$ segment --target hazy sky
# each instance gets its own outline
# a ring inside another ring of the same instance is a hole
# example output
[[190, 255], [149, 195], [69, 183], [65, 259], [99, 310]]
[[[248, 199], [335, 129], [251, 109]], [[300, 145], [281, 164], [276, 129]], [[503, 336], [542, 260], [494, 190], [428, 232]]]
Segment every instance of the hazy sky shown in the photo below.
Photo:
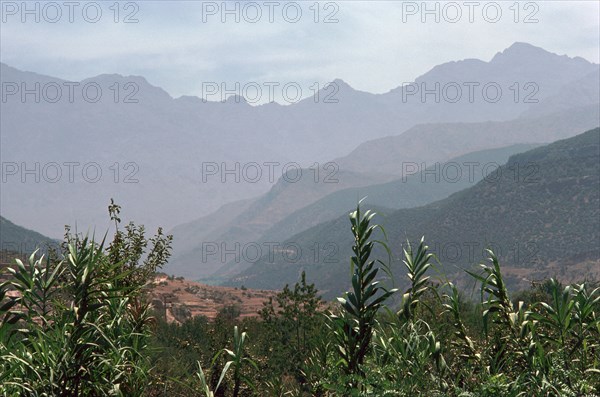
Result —
[[341, 1], [329, 2], [299, 1], [295, 2], [275, 1], [239, 2], [161, 1], [116, 2], [112, 1], [85, 2], [28, 2], [24, 11], [21, 1], [3, 1], [1, 2], [2, 20], [0, 27], [1, 61], [18, 68], [73, 80], [77, 80], [105, 73], [144, 76], [153, 84], [164, 88], [173, 96], [202, 94], [203, 82], [227, 83], [232, 89], [235, 83], [298, 82], [308, 96], [308, 87], [341, 78], [357, 89], [380, 94], [412, 80], [437, 64], [468, 58], [478, 58], [486, 61], [516, 41], [527, 42], [556, 53], [582, 57], [599, 63], [600, 1], [497, 1], [416, 2], [396, 1]]

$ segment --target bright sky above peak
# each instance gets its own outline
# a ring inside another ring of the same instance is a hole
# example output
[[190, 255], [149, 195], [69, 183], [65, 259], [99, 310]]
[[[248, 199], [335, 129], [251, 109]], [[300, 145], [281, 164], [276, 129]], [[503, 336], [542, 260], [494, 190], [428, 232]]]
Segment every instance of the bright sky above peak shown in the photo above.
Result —
[[174, 97], [185, 95], [206, 96], [206, 83], [214, 83], [235, 90], [235, 84], [296, 83], [303, 88], [303, 97], [329, 82], [339, 77], [356, 89], [380, 94], [412, 80], [436, 65], [453, 60], [476, 58], [486, 61], [515, 42], [526, 42], [557, 54], [582, 57], [592, 62], [599, 63], [600, 23], [600, 2], [596, 1], [458, 1], [454, 2], [362, 1], [315, 2], [311, 1], [205, 1], [39, 2], [1, 1], [1, 61], [17, 68], [72, 80], [79, 80], [105, 73], [145, 76], [151, 84], [162, 87]]

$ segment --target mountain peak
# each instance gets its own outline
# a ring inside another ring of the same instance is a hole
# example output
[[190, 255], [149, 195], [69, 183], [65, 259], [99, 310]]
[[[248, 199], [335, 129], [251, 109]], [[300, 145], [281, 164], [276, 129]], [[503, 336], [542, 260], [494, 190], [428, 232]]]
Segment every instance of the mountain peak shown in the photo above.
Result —
[[144, 96], [147, 99], [151, 97], [167, 100], [174, 99], [162, 88], [151, 84], [145, 77], [138, 75], [124, 75], [116, 73], [102, 74], [82, 80], [81, 83], [96, 83], [102, 85], [111, 86], [116, 83], [121, 84], [123, 91], [126, 95], [135, 89], [134, 97], [140, 97]]
[[506, 49], [505, 51], [509, 51], [528, 50], [540, 50], [544, 52], [548, 52], [547, 51], [540, 47], [538, 47], [526, 42], [514, 42], [511, 46]]
[[[530, 62], [534, 61], [553, 59], [551, 58], [568, 60], [572, 59], [566, 55], [559, 55], [548, 51], [544, 49], [525, 42], [516, 42], [503, 51], [497, 53], [491, 61], [491, 63], [506, 62], [517, 62], [527, 60]], [[584, 61], [581, 57], [580, 60]], [[585, 61], [586, 63], [590, 62]]]
[[[348, 95], [352, 98], [353, 93], [360, 92], [353, 88], [347, 83], [343, 79], [337, 78], [332, 81], [323, 84], [319, 89], [319, 93], [329, 100], [334, 100], [335, 103], [339, 99], [340, 95]], [[314, 97], [307, 97], [300, 102], [307, 103], [316, 103]]]
[[341, 89], [348, 90], [354, 90], [350, 85], [343, 80], [339, 78], [336, 78], [336, 79], [329, 83], [329, 84], [333, 84], [337, 86], [341, 91]]
[[227, 97], [223, 102], [229, 104], [237, 104], [239, 103], [244, 104], [248, 104], [247, 100], [242, 96], [240, 95], [235, 94]]

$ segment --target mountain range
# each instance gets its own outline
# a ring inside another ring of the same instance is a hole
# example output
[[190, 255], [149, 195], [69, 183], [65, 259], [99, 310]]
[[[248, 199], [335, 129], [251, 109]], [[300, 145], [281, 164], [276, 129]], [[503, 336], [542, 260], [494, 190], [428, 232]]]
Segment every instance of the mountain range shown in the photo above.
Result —
[[[243, 211], [227, 220], [220, 218], [220, 230], [208, 232], [205, 218], [188, 223], [194, 225], [194, 232], [190, 234], [180, 228], [173, 229], [175, 253], [166, 270], [192, 278], [214, 282], [249, 266], [242, 255], [219, 255], [228, 249], [241, 250], [248, 244], [280, 243], [295, 233], [340, 214], [340, 210], [347, 210], [362, 197], [369, 196], [372, 204], [394, 209], [412, 207], [441, 199], [478, 181], [487, 163], [503, 164], [508, 156], [533, 144], [548, 143], [600, 125], [600, 106], [596, 104], [564, 110], [537, 118], [522, 118], [500, 122], [446, 123], [418, 125], [399, 135], [382, 138], [363, 143], [348, 155], [333, 161], [339, 168], [337, 183], [316, 183], [309, 177], [298, 183], [289, 183], [283, 177], [268, 192], [251, 203]], [[404, 183], [403, 171], [429, 167], [436, 164], [443, 169], [445, 162], [459, 162], [463, 176], [455, 184], [448, 180], [437, 183], [432, 179], [430, 185]], [[465, 177], [469, 171], [463, 162], [478, 162], [477, 177], [470, 180]], [[196, 241], [195, 245], [181, 246], [177, 240]], [[217, 255], [207, 255], [207, 250], [214, 251], [215, 243], [218, 247]], [[311, 175], [311, 170], [304, 170], [304, 174]]]
[[[2, 89], [0, 151], [2, 158], [1, 214], [12, 221], [55, 238], [61, 236], [66, 224], [85, 230], [104, 232], [111, 227], [106, 211], [111, 198], [123, 207], [124, 220], [145, 224], [149, 230], [164, 225], [174, 236], [174, 252], [165, 272], [192, 278], [260, 288], [280, 288], [282, 280], [295, 280], [300, 270], [312, 266], [306, 254], [295, 265], [272, 269], [263, 254], [292, 255], [297, 244], [320, 259], [349, 254], [342, 237], [349, 233], [329, 228], [346, 222], [344, 215], [364, 196], [368, 205], [378, 209], [396, 238], [425, 234], [444, 243], [453, 233], [435, 225], [438, 219], [456, 226], [460, 222], [436, 210], [469, 212], [451, 200], [486, 184], [486, 175], [502, 164], [532, 153], [530, 149], [572, 136], [600, 125], [600, 66], [580, 58], [554, 54], [526, 43], [515, 43], [488, 61], [473, 59], [446, 62], [383, 95], [357, 91], [338, 78], [316, 95], [286, 106], [275, 103], [253, 106], [236, 95], [218, 103], [187, 96], [174, 98], [142, 77], [105, 74], [74, 83], [0, 64]], [[326, 293], [337, 291], [340, 267], [316, 268], [314, 275]], [[549, 250], [539, 269], [567, 263]], [[579, 264], [590, 260], [591, 254], [573, 250], [571, 258]], [[444, 174], [440, 181], [430, 176], [448, 170], [462, 173], [456, 181]], [[480, 225], [474, 225], [476, 237], [492, 241]], [[498, 238], [504, 245], [514, 241], [503, 231]], [[483, 204], [472, 213], [488, 217]], [[2, 227], [12, 231], [15, 225], [3, 218]], [[542, 193], [529, 189], [526, 193], [546, 198]], [[477, 163], [473, 179], [465, 177]], [[523, 239], [529, 228], [518, 226]], [[548, 219], [547, 226], [557, 228], [553, 220]], [[553, 239], [542, 233], [544, 241]], [[27, 240], [41, 241], [39, 236]]]
[[[416, 173], [385, 183], [362, 186], [355, 186], [335, 191], [305, 206], [298, 205], [290, 206], [291, 197], [307, 198], [303, 184], [288, 184], [281, 180], [272, 190], [230, 221], [225, 231], [220, 234], [213, 234], [198, 240], [194, 249], [187, 251], [175, 243], [175, 251], [179, 253], [173, 257], [166, 269], [175, 273], [182, 273], [185, 277], [200, 278], [210, 275], [214, 279], [220, 279], [238, 273], [251, 265], [250, 253], [244, 254], [244, 247], [261, 246], [261, 251], [270, 245], [281, 244], [290, 237], [315, 225], [337, 217], [353, 207], [363, 197], [368, 197], [369, 203], [394, 209], [420, 206], [444, 198], [453, 193], [472, 185], [483, 177], [483, 172], [490, 173], [496, 165], [505, 163], [510, 155], [535, 146], [522, 144], [499, 149], [492, 149], [468, 154]], [[227, 250], [237, 250], [239, 246], [239, 255], [226, 255]], [[187, 234], [177, 228], [172, 231], [175, 236]], [[310, 182], [308, 188], [321, 186]], [[205, 220], [191, 223], [200, 226]], [[216, 244], [218, 253], [210, 254], [215, 248]], [[212, 273], [206, 273], [212, 269], [217, 269]], [[174, 268], [181, 264], [180, 269]]]
[[[508, 162], [473, 186], [455, 193], [444, 199], [420, 207], [393, 210], [371, 205], [367, 200], [363, 208], [372, 208], [380, 213], [374, 220], [383, 225], [392, 254], [391, 268], [395, 277], [402, 279], [401, 254], [407, 240], [416, 243], [423, 235], [440, 262], [437, 271], [450, 277], [464, 278], [463, 268], [469, 269], [484, 260], [486, 248], [494, 249], [507, 273], [507, 282], [514, 286], [556, 275], [565, 279], [600, 278], [600, 227], [600, 128], [576, 136], [511, 156]], [[301, 271], [306, 271], [307, 277], [329, 298], [348, 288], [344, 281], [353, 242], [348, 215], [344, 214], [337, 218], [317, 225], [289, 238], [282, 244], [295, 252], [277, 252], [272, 256], [265, 255], [241, 273], [230, 279], [227, 285], [243, 285], [253, 288], [296, 282]], [[377, 253], [383, 260], [388, 256], [380, 249]]]
[[[386, 170], [344, 169], [342, 158], [365, 141], [401, 134], [419, 124], [497, 122], [544, 115], [544, 109], [565, 110], [597, 104], [597, 91], [583, 97], [571, 92], [589, 87], [588, 80], [597, 79], [598, 66], [581, 58], [554, 54], [526, 43], [516, 43], [487, 61], [470, 59], [440, 64], [411, 82], [382, 94], [372, 94], [355, 90], [341, 80], [332, 80], [336, 100], [325, 104], [324, 97], [331, 89], [288, 106], [272, 103], [253, 107], [243, 100], [208, 102], [196, 97], [174, 97], [139, 76], [102, 75], [71, 83], [60, 78], [19, 70], [5, 64], [0, 64], [0, 75], [3, 91], [0, 144], [3, 162], [9, 167], [1, 194], [3, 216], [53, 237], [60, 237], [64, 224], [103, 229], [110, 227], [105, 211], [111, 197], [123, 206], [128, 217], [152, 229], [159, 225], [170, 228], [213, 213], [226, 203], [256, 197], [265, 193], [283, 176], [283, 165], [295, 163], [307, 168], [316, 163], [321, 167], [334, 159], [340, 159], [340, 170], [363, 174], [374, 183], [399, 176]], [[219, 177], [203, 178], [203, 169], [208, 164], [230, 169], [250, 163], [280, 163], [274, 179], [264, 177], [252, 182], [228, 180], [224, 184]], [[439, 161], [489, 147], [470, 147], [461, 152], [453, 151]], [[414, 91], [434, 89], [438, 94], [421, 96]], [[559, 98], [577, 97], [578, 101], [560, 101]], [[496, 147], [507, 146], [519, 142], [500, 142]], [[532, 142], [551, 142], [541, 136]], [[499, 97], [493, 94], [498, 86], [502, 93]], [[74, 85], [74, 96], [68, 91]], [[56, 96], [57, 86], [62, 95]]]

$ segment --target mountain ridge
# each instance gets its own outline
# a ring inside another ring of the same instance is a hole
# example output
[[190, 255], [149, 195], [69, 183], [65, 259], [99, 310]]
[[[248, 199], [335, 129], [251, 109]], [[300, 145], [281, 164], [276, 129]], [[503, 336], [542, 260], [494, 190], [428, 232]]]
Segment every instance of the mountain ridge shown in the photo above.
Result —
[[[399, 260], [402, 240], [416, 242], [423, 234], [444, 267], [440, 271], [447, 275], [463, 275], [461, 268], [470, 267], [484, 259], [483, 249], [489, 246], [495, 250], [508, 274], [507, 281], [513, 285], [521, 285], [528, 280], [567, 274], [567, 269], [572, 268], [572, 277], [588, 270], [592, 276], [600, 263], [600, 233], [596, 223], [600, 216], [600, 127], [587, 132], [512, 156], [498, 171], [495, 179], [483, 180], [442, 200], [420, 207], [381, 213], [376, 221], [385, 227], [393, 257], [392, 266], [395, 278], [403, 275]], [[226, 285], [266, 286], [269, 282], [288, 283], [295, 280], [300, 269], [306, 271], [307, 277], [329, 296], [334, 296], [348, 287], [337, 282], [346, 269], [352, 241], [347, 217], [343, 216], [310, 228], [290, 238], [304, 252], [317, 242], [334, 244], [338, 248], [334, 255], [321, 248], [320, 258], [336, 259], [327, 263], [323, 260], [316, 262], [311, 255], [292, 263], [277, 256], [274, 261], [264, 257], [245, 271], [229, 280]]]
[[[215, 178], [203, 181], [203, 166], [207, 163], [224, 164], [230, 168], [237, 164], [273, 162], [281, 164], [297, 163], [304, 167], [343, 157], [365, 141], [400, 133], [422, 123], [479, 122], [514, 119], [531, 107], [529, 103], [513, 103], [509, 92], [496, 104], [479, 100], [474, 103], [428, 103], [415, 94], [404, 101], [400, 94], [370, 94], [342, 87], [336, 104], [310, 99], [287, 106], [240, 106], [236, 103], [204, 102], [199, 99], [175, 98], [141, 77], [104, 74], [98, 78], [90, 77], [85, 82], [98, 82], [103, 94], [100, 99], [82, 97], [79, 86], [72, 104], [64, 91], [61, 100], [33, 102], [33, 94], [22, 101], [21, 94], [10, 95], [2, 107], [0, 147], [3, 161], [18, 164], [56, 164], [93, 162], [100, 166], [103, 179], [90, 184], [80, 176], [74, 183], [65, 180], [68, 169], [63, 169], [63, 179], [56, 183], [21, 182], [17, 175], [10, 177], [0, 193], [3, 216], [52, 236], [61, 236], [64, 224], [105, 225], [106, 207], [112, 198], [126, 209], [131, 219], [152, 229], [162, 226], [168, 229], [184, 222], [210, 214], [227, 202], [255, 197], [268, 191], [272, 183], [264, 177], [256, 183], [224, 183]], [[542, 100], [562, 86], [598, 70], [598, 65], [585, 65], [550, 54], [551, 62], [539, 64], [521, 60], [499, 70], [487, 67], [485, 72], [474, 74], [468, 70], [439, 76], [441, 84], [448, 80], [460, 83], [466, 78], [480, 79], [482, 84], [499, 76], [498, 83], [536, 81], [540, 88], [538, 97]], [[18, 70], [2, 63], [1, 82], [25, 83], [30, 88], [37, 82], [60, 82], [64, 80]], [[133, 184], [122, 180], [134, 173]], [[66, 209], [62, 204], [68, 198], [72, 204]], [[370, 174], [366, 169], [347, 170]], [[382, 177], [375, 172], [374, 178]]]

